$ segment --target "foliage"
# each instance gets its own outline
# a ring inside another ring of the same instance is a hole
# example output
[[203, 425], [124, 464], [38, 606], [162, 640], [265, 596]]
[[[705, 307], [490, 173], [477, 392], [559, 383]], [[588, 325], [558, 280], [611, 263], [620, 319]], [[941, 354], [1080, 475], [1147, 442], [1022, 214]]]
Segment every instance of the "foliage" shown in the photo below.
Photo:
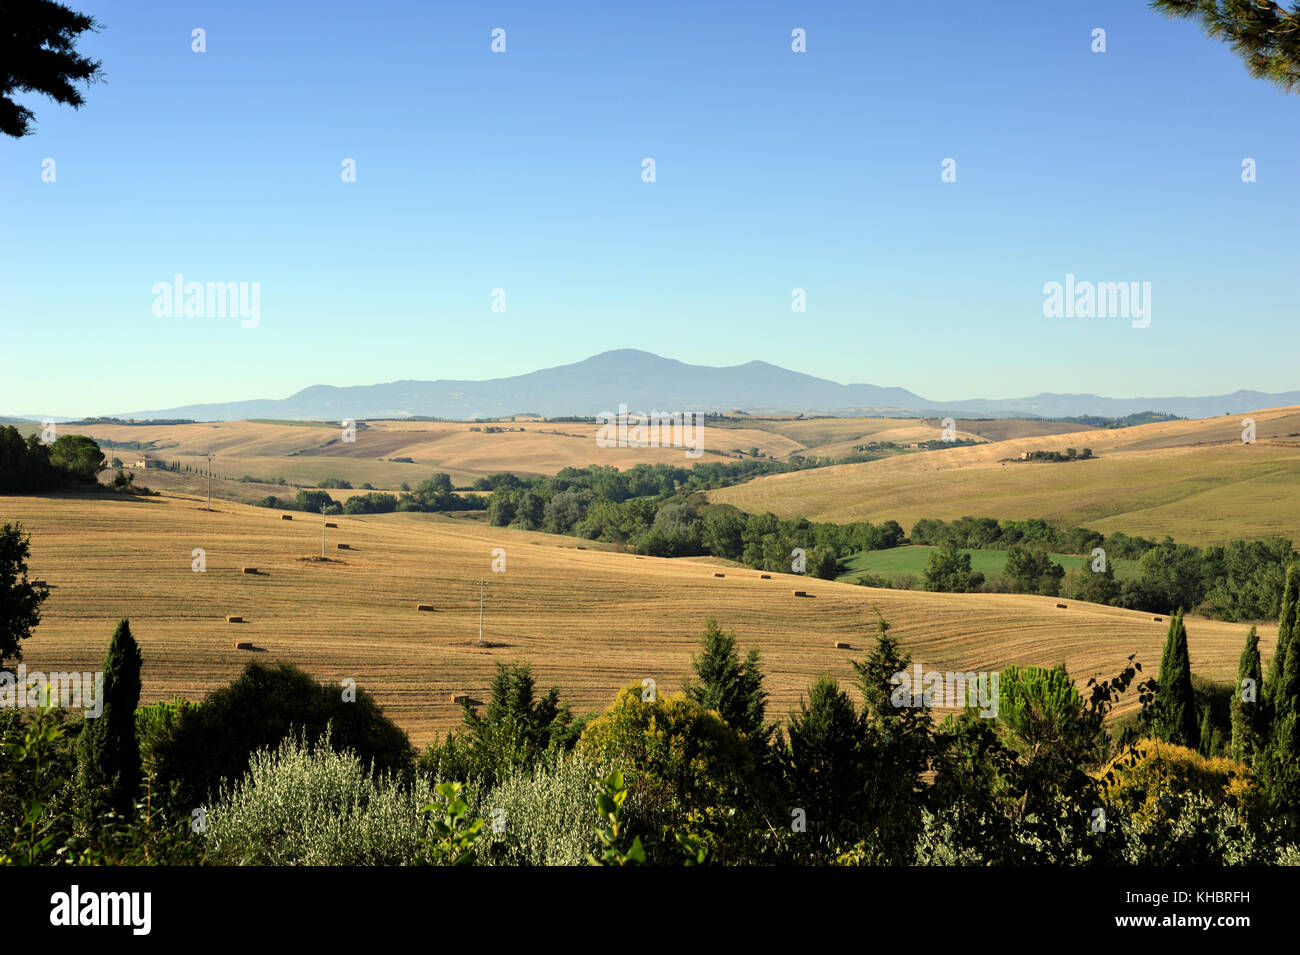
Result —
[[7, 845], [0, 841], [0, 865], [28, 865], [51, 864], [57, 860], [57, 853], [68, 837], [66, 820], [49, 810], [58, 792], [67, 782], [67, 774], [71, 768], [65, 730], [59, 717], [46, 708], [37, 708], [25, 729], [21, 727], [15, 717], [0, 738], [0, 752], [5, 757], [3, 799], [4, 818], [10, 823], [12, 836]]
[[272, 665], [250, 660], [240, 678], [209, 695], [200, 706], [182, 711], [171, 734], [154, 742], [160, 781], [165, 787], [177, 781], [184, 804], [198, 806], [216, 791], [222, 779], [237, 781], [247, 772], [253, 752], [274, 747], [291, 734], [301, 732], [312, 745], [324, 737], [328, 726], [333, 726], [328, 738], [335, 748], [352, 750], [372, 771], [406, 774], [412, 769], [413, 755], [406, 734], [383, 715], [382, 710], [368, 692], [356, 687], [354, 700], [348, 700], [338, 686], [317, 683], [305, 673], [288, 664]]
[[759, 764], [763, 761], [776, 727], [765, 723], [767, 693], [762, 689], [763, 675], [759, 667], [759, 650], [751, 647], [742, 663], [734, 633], [721, 631], [715, 618], [708, 618], [702, 640], [702, 652], [691, 660], [697, 681], [688, 681], [681, 687], [686, 697], [707, 710], [716, 711], [731, 728], [745, 738]]
[[127, 620], [123, 619], [114, 632], [103, 666], [104, 680], [102, 713], [95, 719], [87, 719], [77, 743], [79, 785], [96, 813], [109, 809], [123, 816], [130, 814], [141, 783], [141, 756], [136, 734], [135, 711], [140, 697], [142, 657]]
[[39, 93], [63, 104], [79, 108], [85, 100], [77, 84], [91, 84], [102, 77], [101, 63], [77, 53], [76, 44], [83, 33], [97, 31], [100, 25], [92, 16], [80, 13], [55, 0], [29, 0], [23, 3], [7, 4], [5, 10], [6, 23], [0, 31], [0, 61], [6, 65], [0, 77], [0, 133], [19, 139], [33, 132], [34, 113], [17, 101], [30, 93]]
[[476, 810], [492, 822], [484, 834], [478, 855], [479, 864], [535, 866], [585, 864], [588, 854], [597, 851], [599, 843], [590, 824], [591, 780], [607, 776], [612, 767], [595, 765], [576, 754], [557, 754], [544, 759], [530, 771], [516, 773], [503, 779], [478, 802]]
[[956, 544], [951, 540], [945, 540], [929, 556], [927, 567], [923, 576], [926, 590], [941, 592], [962, 593], [976, 590], [984, 581], [984, 575], [971, 569], [971, 555], [959, 551]]
[[475, 846], [482, 835], [483, 819], [469, 819], [469, 805], [462, 796], [464, 785], [458, 782], [444, 782], [435, 786], [433, 798], [421, 808], [421, 813], [430, 816], [431, 837], [427, 840], [427, 854], [421, 861], [426, 864], [457, 866], [475, 864]]
[[1060, 584], [1065, 574], [1064, 567], [1050, 560], [1045, 548], [1040, 545], [1014, 544], [1007, 552], [1005, 574], [1012, 581], [1015, 592], [1041, 594], [1055, 597], [1059, 594]]
[[48, 588], [29, 581], [27, 575], [27, 562], [30, 552], [30, 536], [24, 534], [20, 523], [4, 523], [0, 528], [0, 664], [9, 659], [19, 663], [22, 659], [22, 641], [29, 637], [41, 620], [40, 606], [49, 596]]
[[723, 862], [744, 854], [747, 830], [757, 823], [753, 815], [762, 811], [752, 798], [764, 789], [748, 745], [719, 715], [680, 695], [657, 695], [644, 700], [642, 687], [635, 683], [621, 691], [610, 707], [584, 727], [577, 750], [590, 761], [623, 767], [636, 803], [638, 828], [644, 834], [647, 853], [655, 858], [670, 846], [670, 831], [687, 825], [708, 834], [714, 853]]
[[1293, 3], [1290, 11], [1280, 2], [1242, 2], [1238, 0], [1152, 0], [1150, 7], [1169, 16], [1199, 21], [1208, 37], [1225, 40], [1245, 63], [1252, 77], [1268, 79], [1289, 93], [1300, 86], [1300, 5]]
[[625, 848], [620, 844], [626, 842], [626, 827], [623, 820], [623, 807], [628, 795], [622, 772], [615, 770], [602, 780], [594, 781], [599, 788], [596, 797], [597, 810], [600, 824], [595, 831], [603, 849], [599, 857], [594, 854], [588, 854], [588, 860], [592, 865], [613, 866], [645, 865], [646, 854], [639, 836], [633, 838], [632, 843]]
[[86, 483], [95, 483], [99, 471], [105, 467], [105, 458], [98, 445], [90, 438], [80, 435], [60, 435], [49, 448], [51, 466], [61, 470], [74, 479]]
[[[801, 699], [799, 711], [790, 715], [787, 746], [781, 754], [787, 800], [793, 812], [800, 811], [808, 832], [795, 837], [796, 859], [829, 861], [837, 851], [860, 838], [860, 827], [869, 807], [867, 788], [875, 769], [869, 729], [864, 719], [855, 709], [851, 700], [832, 677], [824, 676], [813, 683], [806, 702]], [[807, 849], [798, 848], [806, 840]]]
[[1181, 609], [1171, 618], [1158, 676], [1158, 684], [1152, 712], [1151, 734], [1162, 740], [1195, 749], [1199, 744], [1199, 726], [1192, 684], [1186, 630]]
[[[223, 786], [214, 802], [206, 806], [206, 832], [203, 837], [211, 860], [223, 864], [294, 865], [390, 865], [414, 863], [424, 852], [428, 826], [419, 811], [432, 792], [425, 785], [405, 786], [395, 777], [370, 773], [360, 757], [350, 750], [340, 750], [327, 733], [314, 746], [301, 734], [284, 738], [275, 748], [260, 750], [251, 755], [247, 775]], [[183, 804], [185, 817], [192, 811]]]

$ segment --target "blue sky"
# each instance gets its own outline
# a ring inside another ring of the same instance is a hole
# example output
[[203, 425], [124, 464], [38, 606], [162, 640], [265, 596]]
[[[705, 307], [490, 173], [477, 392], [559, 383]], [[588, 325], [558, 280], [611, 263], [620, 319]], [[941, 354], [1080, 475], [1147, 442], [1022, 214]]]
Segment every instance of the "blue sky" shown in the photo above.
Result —
[[[310, 384], [507, 376], [632, 346], [693, 363], [726, 365], [759, 359], [839, 381], [903, 386], [934, 400], [1081, 391], [1121, 397], [1299, 389], [1300, 299], [1294, 232], [1300, 213], [1300, 97], [1250, 77], [1229, 47], [1131, 0], [1083, 3], [917, 4], [712, 2], [604, 3], [176, 3], [77, 1], [105, 25], [80, 48], [103, 60], [108, 82], [91, 87], [80, 112], [33, 97], [37, 134], [0, 143], [0, 413], [81, 415], [290, 394]], [[1044, 318], [1042, 285], [1070, 274], [1081, 280], [1151, 282], [1151, 326], [1135, 330], [1125, 318]], [[261, 320], [154, 316], [152, 287], [179, 272], [189, 281], [260, 282]], [[1258, 182], [1241, 182], [1242, 158], [1256, 159]], [[806, 30], [807, 53], [791, 52], [793, 28]], [[791, 312], [793, 288], [806, 289], [807, 312]], [[944, 158], [957, 160], [957, 182], [940, 181]], [[191, 52], [193, 28], [206, 30], [206, 53]], [[490, 51], [495, 27], [506, 29], [506, 53]], [[341, 181], [343, 159], [356, 159], [357, 182]], [[656, 160], [656, 182], [642, 182], [642, 158]], [[1106, 29], [1106, 53], [1091, 52], [1095, 27]], [[506, 312], [491, 311], [493, 288], [506, 290]], [[43, 159], [55, 159], [56, 182], [41, 182]]]

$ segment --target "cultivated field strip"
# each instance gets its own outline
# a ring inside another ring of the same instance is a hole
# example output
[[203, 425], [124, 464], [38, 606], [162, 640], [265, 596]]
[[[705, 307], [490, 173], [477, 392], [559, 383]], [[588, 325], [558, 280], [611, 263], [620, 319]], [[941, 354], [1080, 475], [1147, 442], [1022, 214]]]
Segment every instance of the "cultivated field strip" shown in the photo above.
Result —
[[[851, 660], [862, 659], [872, 644], [877, 607], [918, 662], [932, 669], [991, 670], [1013, 663], [1050, 665], [1064, 660], [1077, 680], [1117, 673], [1131, 652], [1154, 670], [1168, 624], [1141, 613], [1047, 598], [1018, 595], [957, 595], [878, 590], [778, 573], [764, 581], [757, 572], [716, 561], [657, 559], [599, 549], [604, 545], [416, 513], [331, 518], [326, 563], [319, 562], [321, 518], [296, 512], [288, 522], [277, 512], [226, 502], [207, 513], [201, 500], [170, 496], [149, 499], [95, 496], [0, 497], [0, 520], [20, 520], [32, 536], [31, 575], [54, 586], [37, 634], [25, 643], [24, 663], [39, 670], [98, 669], [116, 621], [127, 616], [144, 653], [143, 700], [201, 696], [233, 679], [250, 657], [293, 662], [321, 680], [356, 679], [420, 745], [460, 722], [454, 693], [483, 698], [496, 662], [528, 660], [543, 688], [557, 683], [579, 712], [604, 708], [620, 687], [652, 677], [664, 693], [678, 690], [709, 615], [761, 652], [773, 717], [788, 714], [815, 677], [827, 672], [851, 684]], [[1193, 671], [1215, 679], [1232, 680], [1247, 627], [1188, 619]], [[485, 647], [478, 646], [478, 579], [486, 578]], [[506, 573], [492, 573], [493, 547], [506, 549]], [[1265, 626], [1260, 644], [1271, 655], [1276, 631]], [[203, 549], [207, 570], [193, 572], [194, 549]], [[233, 649], [236, 641], [252, 641], [255, 653]], [[435, 612], [417, 612], [416, 603], [433, 604]]]

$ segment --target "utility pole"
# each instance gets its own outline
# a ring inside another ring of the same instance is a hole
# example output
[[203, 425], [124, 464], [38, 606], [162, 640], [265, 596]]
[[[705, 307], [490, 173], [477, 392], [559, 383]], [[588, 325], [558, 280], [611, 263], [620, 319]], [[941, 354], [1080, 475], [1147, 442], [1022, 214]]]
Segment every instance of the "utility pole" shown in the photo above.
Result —
[[480, 579], [480, 610], [479, 633], [479, 645], [483, 647], [483, 617], [484, 595], [484, 589], [486, 586], [486, 579]]
[[327, 505], [322, 505], [321, 511], [322, 515], [322, 547], [321, 556], [323, 560], [326, 556], [326, 509]]
[[212, 474], [211, 469], [211, 463], [213, 455], [209, 453], [206, 455], [208, 466], [208, 476], [207, 507], [210, 512], [211, 509], [211, 478]]

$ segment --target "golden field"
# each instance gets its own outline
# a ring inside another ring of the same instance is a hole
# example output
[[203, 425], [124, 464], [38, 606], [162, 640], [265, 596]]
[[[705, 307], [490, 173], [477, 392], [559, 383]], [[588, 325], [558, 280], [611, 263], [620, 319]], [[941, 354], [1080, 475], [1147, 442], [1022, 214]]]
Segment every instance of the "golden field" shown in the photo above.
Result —
[[[413, 486], [436, 471], [446, 472], [459, 486], [468, 486], [475, 478], [509, 470], [522, 476], [553, 475], [563, 468], [605, 465], [625, 469], [640, 463], [690, 466], [697, 462], [733, 460], [756, 449], [761, 456], [784, 461], [797, 454], [831, 458], [847, 456], [867, 441], [892, 441], [899, 444], [938, 439], [942, 425], [938, 419], [844, 418], [794, 419], [728, 417], [703, 428], [703, 455], [687, 458], [681, 448], [602, 448], [596, 445], [598, 423], [547, 421], [518, 415], [515, 420], [496, 422], [369, 421], [357, 429], [355, 442], [341, 441], [342, 429], [331, 422], [234, 421], [172, 425], [87, 424], [59, 426], [69, 432], [118, 443], [141, 442], [145, 450], [103, 446], [107, 458], [118, 457], [127, 466], [144, 456], [206, 472], [208, 454], [213, 454], [213, 496], [250, 502], [277, 492], [274, 484], [239, 485], [241, 476], [310, 486], [327, 477], [342, 477], [357, 487], [365, 481], [382, 490], [396, 490], [403, 481]], [[999, 440], [1005, 436], [1060, 432], [1060, 423], [1005, 420], [958, 423], [957, 437], [978, 440]], [[196, 494], [200, 489], [197, 474], [158, 476], [161, 472], [149, 471], [149, 486]], [[488, 434], [484, 426], [511, 429]]]
[[[876, 461], [775, 475], [709, 493], [709, 501], [733, 504], [743, 510], [833, 522], [898, 520], [906, 529], [921, 518], [955, 519], [967, 515], [1011, 519], [1041, 518], [1068, 526], [1082, 525], [1107, 533], [1118, 531], [1160, 539], [1169, 534], [1181, 543], [1203, 544], [1279, 535], [1300, 541], [1300, 407], [1255, 411], [1256, 442], [1242, 443], [1241, 416], [1157, 423], [1126, 428], [1013, 438], [992, 443], [888, 458]], [[1063, 463], [1018, 461], [1021, 452], [1091, 447], [1096, 459]]]
[[[917, 661], [934, 669], [993, 670], [1012, 663], [1050, 665], [1064, 660], [1077, 681], [1117, 674], [1131, 652], [1154, 670], [1167, 628], [1147, 614], [1117, 609], [1034, 596], [935, 594], [873, 589], [776, 573], [771, 579], [712, 560], [665, 560], [609, 551], [576, 539], [494, 528], [479, 522], [415, 513], [330, 518], [340, 526], [328, 532], [328, 563], [303, 559], [320, 556], [321, 518], [219, 502], [210, 513], [199, 499], [176, 496], [132, 498], [106, 494], [0, 497], [0, 521], [20, 520], [32, 538], [31, 575], [53, 585], [41, 626], [23, 648], [29, 670], [98, 669], [116, 622], [127, 616], [144, 653], [143, 701], [201, 696], [234, 678], [249, 658], [293, 662], [321, 681], [354, 678], [421, 746], [460, 722], [453, 693], [483, 698], [496, 662], [529, 660], [542, 688], [558, 684], [577, 712], [602, 709], [621, 686], [653, 677], [663, 693], [678, 690], [707, 617], [738, 633], [742, 648], [760, 648], [774, 718], [787, 715], [814, 678], [825, 672], [852, 683], [851, 660], [863, 658], [873, 639], [876, 606]], [[1232, 680], [1247, 627], [1189, 618], [1191, 663], [1196, 673], [1218, 680]], [[478, 647], [478, 579], [486, 577], [485, 647]], [[506, 549], [506, 573], [492, 573], [492, 548]], [[1276, 629], [1264, 627], [1260, 648], [1271, 655]], [[195, 548], [205, 551], [206, 572], [192, 570]], [[258, 652], [235, 651], [235, 641], [252, 641]], [[416, 602], [434, 604], [436, 612], [416, 612]], [[243, 624], [225, 623], [227, 614], [243, 615]], [[263, 571], [258, 577], [240, 573], [246, 565]], [[853, 650], [835, 650], [834, 641], [849, 641]]]

